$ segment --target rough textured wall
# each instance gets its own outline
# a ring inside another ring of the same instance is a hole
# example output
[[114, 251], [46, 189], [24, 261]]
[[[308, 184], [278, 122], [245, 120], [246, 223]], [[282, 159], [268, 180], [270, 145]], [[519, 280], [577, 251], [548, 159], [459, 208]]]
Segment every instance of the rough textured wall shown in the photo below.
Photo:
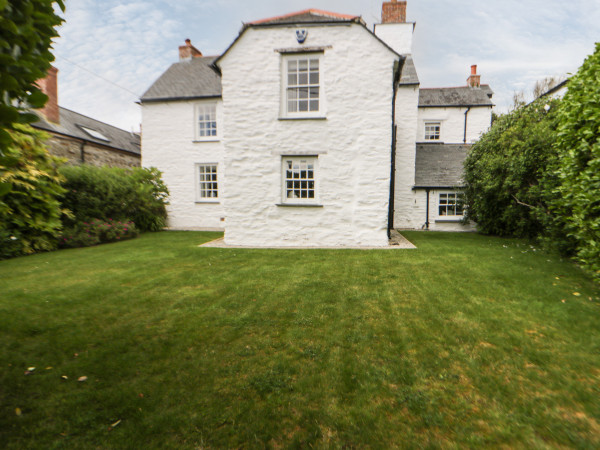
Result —
[[[227, 218], [225, 239], [228, 244], [297, 246], [352, 245], [387, 246], [387, 219], [389, 195], [392, 85], [395, 55], [360, 25], [310, 27], [306, 46], [332, 46], [324, 51], [320, 66], [322, 93], [325, 98], [326, 120], [279, 120], [282, 92], [282, 56], [275, 49], [300, 47], [296, 40], [296, 27], [248, 29], [237, 43], [220, 63], [222, 69], [226, 187], [224, 200]], [[318, 155], [317, 194], [320, 207], [290, 207], [278, 206], [282, 201], [282, 156], [291, 154]]]
[[[140, 156], [125, 152], [110, 149], [86, 142], [84, 146], [84, 162], [91, 165], [102, 166], [106, 165], [113, 167], [138, 167], [142, 164]], [[64, 136], [56, 135], [51, 135], [51, 137], [47, 142], [48, 149], [51, 154], [67, 159], [69, 164], [82, 164], [81, 151], [81, 141]]]
[[377, 36], [398, 53], [403, 54], [412, 54], [412, 44], [414, 25], [413, 23], [388, 23], [384, 24], [375, 24], [375, 32]]
[[396, 97], [396, 121], [397, 125], [396, 146], [396, 171], [394, 207], [394, 228], [414, 228], [413, 222], [418, 212], [413, 189], [415, 178], [415, 167], [417, 128], [417, 110], [419, 90], [418, 86], [405, 86], [398, 89]]
[[[149, 103], [142, 104], [142, 121], [143, 125], [142, 144], [143, 151], [142, 166], [147, 167], [154, 166], [163, 172], [163, 179], [169, 188], [168, 223], [170, 227], [181, 229], [223, 229], [225, 216], [222, 201], [222, 193], [224, 184], [223, 155], [221, 136], [223, 126], [221, 100], [217, 104], [217, 114], [218, 140], [207, 142], [196, 141], [195, 118], [195, 105], [206, 101], [192, 101]], [[199, 163], [218, 163], [219, 198], [217, 203], [199, 203], [197, 195], [198, 184], [195, 166]]]
[[[426, 108], [419, 108], [417, 139], [418, 142], [426, 142], [424, 139], [424, 122], [437, 121], [441, 122], [440, 142], [449, 143], [463, 143], [464, 137], [464, 124], [466, 107], [430, 107]], [[467, 143], [472, 143], [478, 140], [482, 133], [486, 132], [489, 128], [491, 124], [491, 115], [492, 111], [491, 107], [472, 107], [468, 113], [467, 128]]]

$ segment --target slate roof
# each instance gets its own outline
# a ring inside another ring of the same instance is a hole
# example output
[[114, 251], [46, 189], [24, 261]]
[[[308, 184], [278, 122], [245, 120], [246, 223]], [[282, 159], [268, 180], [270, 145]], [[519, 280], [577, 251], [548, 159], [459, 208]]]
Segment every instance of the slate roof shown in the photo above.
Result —
[[414, 85], [419, 84], [419, 81], [414, 63], [411, 55], [407, 55], [403, 65], [402, 70], [399, 81], [399, 85]]
[[420, 89], [419, 98], [419, 107], [433, 107], [456, 106], [494, 106], [491, 97], [494, 94], [489, 85], [481, 85], [480, 89], [466, 86], [462, 87], [436, 88], [424, 88]]
[[471, 146], [467, 144], [417, 144], [416, 151], [415, 174], [415, 187], [456, 187], [464, 185], [463, 179], [463, 165], [469, 150]]
[[289, 24], [312, 23], [317, 23], [324, 22], [328, 23], [333, 22], [346, 22], [360, 19], [360, 16], [349, 15], [314, 9], [305, 10], [288, 14], [264, 19], [259, 20], [247, 23], [246, 25], [274, 25]]
[[[39, 121], [32, 124], [33, 127], [47, 131], [64, 135], [124, 151], [141, 156], [140, 138], [139, 134], [132, 133], [59, 106], [60, 124], [55, 124], [47, 121], [41, 116]], [[82, 126], [96, 131], [100, 133], [108, 139], [108, 141], [93, 137], [81, 128]]]
[[162, 74], [141, 97], [141, 102], [148, 102], [166, 100], [180, 100], [202, 98], [212, 98], [221, 96], [221, 79], [220, 75], [212, 66], [213, 62], [218, 58], [215, 56], [208, 56], [206, 57], [197, 57], [190, 60], [178, 62], [171, 65], [167, 71]]

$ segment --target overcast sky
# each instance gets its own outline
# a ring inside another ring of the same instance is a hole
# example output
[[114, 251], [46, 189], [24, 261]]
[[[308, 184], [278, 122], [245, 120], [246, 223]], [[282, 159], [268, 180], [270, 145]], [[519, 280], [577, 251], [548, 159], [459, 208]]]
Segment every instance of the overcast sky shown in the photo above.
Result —
[[[128, 130], [138, 130], [141, 119], [140, 108], [135, 103], [156, 78], [178, 59], [178, 47], [187, 38], [206, 55], [221, 54], [239, 33], [242, 23], [309, 8], [315, 8], [342, 13], [361, 15], [370, 28], [380, 20], [382, 0], [102, 0], [66, 0], [65, 25], [59, 29], [61, 37], [55, 41], [55, 65], [59, 70], [59, 105]], [[600, 1], [594, 0], [408, 0], [407, 20], [416, 22], [413, 55], [422, 87], [464, 86], [471, 64], [477, 64], [483, 83], [490, 84], [495, 93], [494, 100], [500, 112], [507, 111], [515, 91], [531, 91], [536, 80], [575, 72], [600, 38]]]

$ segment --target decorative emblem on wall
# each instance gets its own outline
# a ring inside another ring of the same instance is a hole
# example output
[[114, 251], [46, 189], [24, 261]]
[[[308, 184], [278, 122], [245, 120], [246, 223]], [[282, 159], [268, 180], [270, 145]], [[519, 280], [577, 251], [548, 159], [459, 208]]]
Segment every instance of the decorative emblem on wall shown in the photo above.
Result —
[[306, 29], [299, 29], [301, 30], [296, 30], [296, 34], [298, 43], [303, 44], [307, 38], [308, 32]]

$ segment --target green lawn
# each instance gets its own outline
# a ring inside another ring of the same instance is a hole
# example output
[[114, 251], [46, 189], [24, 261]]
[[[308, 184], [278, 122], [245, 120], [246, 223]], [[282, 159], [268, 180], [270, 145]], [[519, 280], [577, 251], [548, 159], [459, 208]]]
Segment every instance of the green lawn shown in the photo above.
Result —
[[163, 232], [116, 244], [55, 252], [0, 262], [0, 446], [11, 448], [72, 448], [375, 447], [447, 447], [596, 448], [600, 447], [600, 303], [598, 289], [573, 265], [518, 241], [467, 234], [404, 233], [419, 249], [387, 251], [335, 250], [255, 250], [198, 248], [198, 244], [218, 237], [218, 233]]

